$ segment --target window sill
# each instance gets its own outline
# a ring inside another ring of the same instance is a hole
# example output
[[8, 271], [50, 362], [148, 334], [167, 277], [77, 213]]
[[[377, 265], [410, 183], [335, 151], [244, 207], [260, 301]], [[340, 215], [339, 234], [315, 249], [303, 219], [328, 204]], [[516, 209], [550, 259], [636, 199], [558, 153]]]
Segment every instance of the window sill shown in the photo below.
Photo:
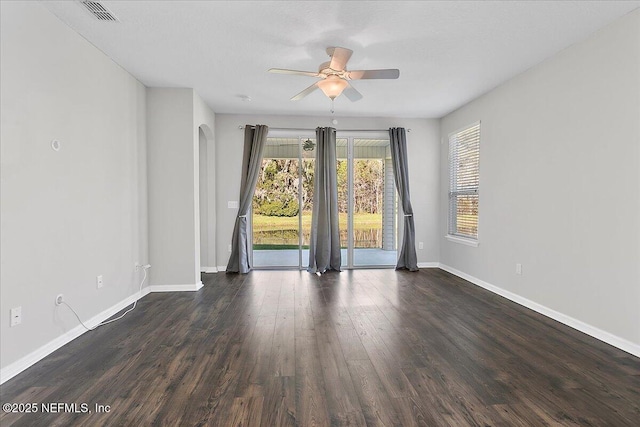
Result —
[[452, 242], [461, 244], [474, 247], [478, 247], [479, 245], [479, 241], [474, 239], [466, 238], [458, 236], [450, 235], [445, 235], [446, 239]]

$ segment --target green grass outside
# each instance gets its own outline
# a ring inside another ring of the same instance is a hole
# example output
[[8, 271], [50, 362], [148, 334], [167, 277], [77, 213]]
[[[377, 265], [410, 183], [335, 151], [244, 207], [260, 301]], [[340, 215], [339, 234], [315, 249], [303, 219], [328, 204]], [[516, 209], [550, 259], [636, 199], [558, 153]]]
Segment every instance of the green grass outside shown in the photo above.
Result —
[[[253, 215], [253, 231], [273, 231], [298, 229], [299, 222], [297, 216], [293, 217], [281, 217], [257, 215]], [[354, 228], [357, 230], [382, 229], [382, 214], [375, 214], [359, 213], [354, 215]], [[302, 225], [303, 229], [310, 229], [311, 225], [311, 212], [303, 212], [302, 217]], [[347, 213], [339, 213], [339, 223], [346, 226], [347, 222]]]

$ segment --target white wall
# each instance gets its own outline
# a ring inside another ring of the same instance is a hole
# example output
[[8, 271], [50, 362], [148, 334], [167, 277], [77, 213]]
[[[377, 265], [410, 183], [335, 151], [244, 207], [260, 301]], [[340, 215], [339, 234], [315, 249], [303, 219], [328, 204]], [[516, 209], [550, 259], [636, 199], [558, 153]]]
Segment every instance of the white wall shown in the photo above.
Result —
[[[440, 259], [442, 263], [600, 330], [635, 346], [640, 345], [640, 11], [636, 10], [582, 42], [569, 48], [442, 119], [441, 132], [443, 136], [474, 121], [481, 120], [479, 247], [475, 248], [453, 243], [442, 238], [447, 232], [448, 171], [446, 143], [440, 151]], [[515, 263], [522, 263], [523, 275], [515, 275]]]
[[[61, 292], [84, 320], [137, 293], [140, 277], [134, 270], [134, 262], [147, 262], [145, 87], [36, 2], [1, 2], [0, 112], [1, 172], [1, 237], [0, 334], [1, 364], [3, 368], [79, 325], [67, 307], [54, 305], [55, 296]], [[23, 323], [9, 328], [9, 308], [22, 306]], [[63, 144], [59, 153], [51, 150], [50, 141], [55, 138]], [[96, 275], [104, 275], [104, 287], [97, 290]]]
[[[403, 127], [412, 129], [407, 135], [409, 157], [410, 189], [416, 227], [416, 242], [424, 241], [424, 250], [417, 250], [418, 263], [438, 262], [438, 178], [440, 149], [439, 138], [439, 121], [426, 119], [386, 118], [338, 118], [338, 137], [341, 130], [358, 129], [387, 129], [391, 127]], [[332, 126], [328, 117], [262, 116], [216, 114], [216, 162], [217, 238], [217, 267], [226, 267], [229, 256], [228, 249], [238, 209], [227, 209], [227, 201], [239, 201], [240, 181], [240, 173], [243, 151], [244, 131], [237, 127], [247, 125], [264, 124], [274, 128], [295, 128], [314, 129], [318, 126]]]

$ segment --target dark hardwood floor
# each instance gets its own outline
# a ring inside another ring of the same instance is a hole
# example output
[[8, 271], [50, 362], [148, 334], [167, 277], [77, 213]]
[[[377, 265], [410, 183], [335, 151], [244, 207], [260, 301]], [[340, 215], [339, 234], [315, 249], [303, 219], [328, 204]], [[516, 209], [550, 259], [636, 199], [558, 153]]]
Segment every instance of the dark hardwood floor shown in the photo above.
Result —
[[[81, 336], [0, 387], [1, 403], [87, 403], [92, 413], [1, 413], [1, 426], [137, 425], [306, 426], [350, 425], [429, 426], [537, 426], [541, 425], [640, 426], [640, 359], [508, 301], [438, 269], [424, 269], [417, 273], [388, 270], [365, 270], [331, 273], [318, 277], [302, 271], [255, 271], [247, 275], [204, 274], [205, 287], [197, 293], [155, 293], [142, 298], [137, 309], [122, 320]], [[109, 413], [96, 413], [94, 404], [109, 405]]]

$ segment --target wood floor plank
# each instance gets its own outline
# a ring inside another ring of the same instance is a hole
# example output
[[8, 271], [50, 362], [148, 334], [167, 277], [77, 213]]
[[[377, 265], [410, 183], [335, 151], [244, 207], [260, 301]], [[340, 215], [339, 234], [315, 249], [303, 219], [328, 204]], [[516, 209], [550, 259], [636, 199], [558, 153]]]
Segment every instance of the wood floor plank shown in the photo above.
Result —
[[261, 418], [264, 398], [263, 396], [254, 396], [250, 397], [241, 397], [235, 398], [230, 413], [228, 426], [233, 427], [259, 426]]
[[279, 309], [276, 316], [271, 358], [271, 371], [273, 376], [291, 377], [295, 376], [295, 322], [295, 308], [285, 308]]
[[353, 360], [347, 362], [363, 412], [367, 426], [402, 426], [401, 420], [390, 397], [381, 382], [375, 369], [370, 361], [366, 360]]
[[239, 397], [256, 396], [263, 396], [265, 388], [269, 380], [274, 374], [271, 368], [270, 363], [274, 332], [276, 321], [275, 315], [268, 315], [266, 316], [259, 316], [252, 336], [248, 338], [243, 345], [243, 349], [246, 355], [244, 362], [241, 368], [239, 383], [235, 394]]
[[416, 392], [401, 370], [401, 361], [398, 360], [396, 354], [386, 346], [375, 326], [371, 323], [366, 315], [366, 310], [359, 307], [349, 311], [349, 314], [371, 361], [384, 387], [393, 398], [417, 396]]
[[296, 400], [295, 377], [276, 376], [270, 379], [266, 390], [261, 422], [260, 426], [267, 427], [279, 426], [286, 427], [296, 425]]
[[468, 394], [459, 395], [450, 385], [455, 378], [450, 379], [440, 374], [434, 374], [428, 370], [424, 369], [417, 369], [405, 372], [409, 380], [413, 385], [428, 412], [436, 421], [440, 425], [444, 424], [453, 426], [460, 425], [470, 425], [479, 424], [476, 420], [477, 414], [473, 414], [473, 408], [467, 402]]
[[203, 274], [204, 289], [197, 292], [147, 294], [124, 319], [84, 334], [0, 386], [0, 403], [60, 402], [110, 405], [110, 412], [86, 414], [77, 412], [0, 413], [0, 426], [192, 425], [203, 426], [257, 425], [268, 426], [350, 425], [433, 426], [640, 426], [640, 359], [487, 291], [439, 269], [423, 269], [418, 272], [375, 270], [332, 272], [318, 276], [298, 271], [254, 271], [248, 274]]
[[338, 307], [333, 313], [332, 317], [335, 330], [342, 349], [343, 354], [346, 360], [367, 360], [369, 357], [362, 343], [358, 332], [355, 328], [346, 308]]
[[[279, 310], [291, 310], [295, 308], [295, 298], [296, 288], [297, 282], [300, 280], [298, 275], [298, 277], [287, 274], [282, 276], [282, 280], [278, 305]], [[298, 274], [306, 274], [301, 272]]]
[[419, 397], [394, 398], [392, 402], [394, 407], [397, 410], [401, 425], [404, 427], [433, 427], [439, 425], [432, 413], [426, 410], [421, 398]]
[[324, 380], [326, 398], [332, 425], [362, 426], [366, 425], [364, 417], [350, 374], [343, 352], [332, 322], [329, 318], [316, 324], [316, 336], [318, 348], [318, 352]]
[[309, 278], [305, 279], [301, 279], [299, 283], [296, 283], [295, 289], [294, 300], [295, 307], [294, 312], [295, 333], [296, 337], [303, 336], [315, 336], [313, 313], [310, 298], [310, 291]]
[[325, 426], [330, 424], [330, 417], [325, 394], [325, 388], [315, 336], [304, 336], [296, 339], [296, 373], [295, 377], [296, 399], [296, 415], [299, 425], [304, 426]]

